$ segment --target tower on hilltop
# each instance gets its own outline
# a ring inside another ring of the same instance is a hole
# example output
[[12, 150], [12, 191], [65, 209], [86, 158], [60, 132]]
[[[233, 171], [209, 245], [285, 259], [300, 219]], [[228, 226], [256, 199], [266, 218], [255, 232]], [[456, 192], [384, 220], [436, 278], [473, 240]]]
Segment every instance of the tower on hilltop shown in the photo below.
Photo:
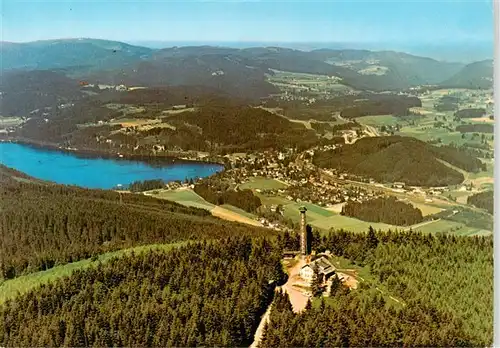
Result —
[[301, 255], [306, 255], [307, 253], [307, 242], [306, 213], [307, 209], [303, 206], [302, 205], [299, 209], [300, 215], [301, 213], [300, 230], [300, 249]]

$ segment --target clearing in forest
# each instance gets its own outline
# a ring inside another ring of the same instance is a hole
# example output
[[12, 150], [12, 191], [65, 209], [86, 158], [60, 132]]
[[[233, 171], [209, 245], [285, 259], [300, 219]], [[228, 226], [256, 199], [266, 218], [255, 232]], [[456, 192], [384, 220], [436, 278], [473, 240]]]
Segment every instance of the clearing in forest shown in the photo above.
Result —
[[262, 225], [261, 223], [248, 217], [224, 208], [220, 206], [215, 206], [211, 211], [212, 215], [221, 218], [225, 220], [239, 222], [255, 226], [257, 226], [261, 227]]

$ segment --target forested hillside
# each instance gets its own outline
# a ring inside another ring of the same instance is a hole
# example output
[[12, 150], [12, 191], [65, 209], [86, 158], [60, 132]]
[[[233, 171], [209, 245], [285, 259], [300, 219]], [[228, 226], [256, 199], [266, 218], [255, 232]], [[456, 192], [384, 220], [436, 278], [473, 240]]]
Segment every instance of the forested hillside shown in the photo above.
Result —
[[56, 109], [61, 104], [75, 101], [83, 97], [83, 93], [81, 91], [77, 81], [69, 78], [61, 73], [49, 71], [13, 71], [11, 72], [2, 72], [0, 80], [0, 94], [1, 116], [8, 116], [25, 117], [32, 116], [31, 112], [41, 108], [39, 115], [48, 112], [44, 108]]
[[493, 87], [493, 60], [485, 60], [483, 61], [475, 62], [467, 65], [452, 77], [441, 83], [441, 85], [450, 88], [470, 88], [474, 89], [477, 88], [484, 89]]
[[[23, 127], [10, 135], [24, 140], [68, 146], [104, 152], [117, 152], [136, 155], [155, 155], [152, 147], [162, 148], [166, 151], [208, 151], [216, 153], [241, 152], [250, 150], [275, 149], [296, 146], [303, 149], [329, 141], [317, 137], [315, 131], [306, 129], [302, 124], [291, 122], [284, 117], [276, 115], [265, 110], [245, 105], [243, 100], [217, 97], [200, 91], [190, 97], [179, 98], [180, 91], [158, 89], [149, 93], [124, 93], [122, 99], [113, 94], [77, 102], [72, 107], [54, 111], [46, 118], [34, 116]], [[144, 107], [144, 111], [133, 115], [133, 117], [155, 119], [159, 120], [163, 124], [153, 125], [146, 130], [107, 124], [97, 125], [101, 121], [105, 122], [128, 117], [123, 112], [105, 107], [109, 101], [121, 101]], [[188, 103], [196, 108], [181, 113], [168, 115], [162, 111], [183, 102]], [[78, 125], [94, 124], [90, 127], [82, 127]]]
[[285, 278], [280, 262], [281, 254], [266, 240], [252, 241], [248, 238], [221, 239], [215, 243], [193, 243], [180, 249], [167, 252], [155, 251], [116, 259], [85, 271], [77, 271], [71, 275], [6, 303], [0, 307], [0, 317], [3, 323], [0, 332], [0, 345], [5, 346], [146, 346], [167, 347], [220, 346], [224, 347], [245, 346], [250, 344], [260, 319], [272, 297], [274, 286]]
[[12, 278], [24, 273], [47, 269], [57, 265], [75, 261], [105, 252], [138, 245], [218, 238], [230, 235], [245, 235], [256, 236], [269, 235], [275, 233], [267, 230], [228, 222], [211, 217], [209, 212], [201, 209], [185, 207], [175, 203], [140, 195], [101, 190], [91, 190], [59, 185], [41, 185], [16, 181], [4, 175], [0, 187], [0, 229], [2, 242], [0, 246], [0, 269], [4, 278]]
[[493, 336], [493, 237], [459, 237], [443, 235], [434, 236], [413, 232], [370, 232], [366, 234], [333, 231], [327, 236], [316, 239], [314, 248], [318, 251], [329, 250], [335, 255], [342, 256], [370, 269], [371, 273], [386, 287], [390, 293], [404, 301], [404, 307], [386, 303], [378, 296], [378, 291], [363, 289], [371, 287], [369, 282], [347, 295], [338, 294], [325, 305], [301, 315], [295, 315], [285, 308], [276, 308], [271, 316], [271, 324], [264, 340], [263, 347], [290, 346], [314, 346], [318, 345], [335, 346], [465, 346], [474, 347], [491, 345]]
[[313, 163], [324, 168], [331, 168], [342, 171], [373, 178], [382, 182], [391, 182], [402, 181], [409, 185], [430, 186], [443, 186], [461, 183], [464, 179], [463, 175], [437, 160], [442, 160], [467, 171], [474, 172], [484, 170], [485, 166], [480, 160], [457, 148], [449, 146], [436, 147], [416, 139], [407, 137], [394, 136], [392, 137], [380, 137], [362, 138], [352, 145], [343, 147], [333, 150], [315, 153]]

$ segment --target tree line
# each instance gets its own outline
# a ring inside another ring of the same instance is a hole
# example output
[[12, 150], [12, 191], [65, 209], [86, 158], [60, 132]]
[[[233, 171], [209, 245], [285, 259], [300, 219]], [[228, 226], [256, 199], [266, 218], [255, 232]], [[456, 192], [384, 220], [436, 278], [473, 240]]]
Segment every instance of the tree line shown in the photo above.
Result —
[[376, 222], [380, 222], [398, 226], [407, 226], [416, 224], [422, 222], [423, 220], [422, 212], [417, 208], [413, 207], [412, 203], [406, 203], [398, 200], [394, 197], [390, 196], [391, 197], [379, 197], [368, 201], [360, 202], [351, 201], [345, 204], [342, 208], [341, 215], [344, 215], [352, 217], [365, 221]]
[[454, 113], [454, 117], [459, 119], [466, 118], [478, 118], [482, 117], [486, 114], [486, 110], [483, 108], [468, 108], [470, 109], [465, 109], [459, 110]]
[[207, 201], [213, 204], [218, 205], [229, 204], [242, 209], [248, 212], [255, 213], [262, 204], [260, 198], [254, 195], [252, 191], [248, 189], [238, 190], [231, 189], [222, 183], [214, 186], [214, 179], [206, 182], [198, 183], [194, 186], [194, 192], [199, 195]]
[[456, 127], [456, 131], [463, 133], [472, 133], [476, 132], [481, 133], [492, 133], [494, 132], [494, 128], [492, 124], [471, 124], [467, 125], [459, 125]]
[[140, 192], [152, 190], [156, 189], [160, 189], [165, 187], [165, 182], [161, 179], [152, 179], [150, 180], [140, 180], [132, 182], [129, 186], [129, 190], [132, 192]]
[[0, 317], [3, 323], [0, 332], [0, 345], [5, 346], [160, 346], [248, 346], [253, 340], [253, 336], [262, 315], [273, 298], [274, 286], [283, 282], [285, 276], [280, 262], [281, 254], [267, 239], [257, 239], [252, 241], [250, 237], [233, 237], [211, 242], [199, 242], [171, 251], [151, 251], [119, 258], [86, 270], [77, 270], [70, 276], [42, 286], [0, 306]]
[[493, 214], [494, 210], [494, 192], [492, 191], [485, 191], [483, 192], [477, 193], [467, 198], [467, 203], [486, 210], [491, 214]]

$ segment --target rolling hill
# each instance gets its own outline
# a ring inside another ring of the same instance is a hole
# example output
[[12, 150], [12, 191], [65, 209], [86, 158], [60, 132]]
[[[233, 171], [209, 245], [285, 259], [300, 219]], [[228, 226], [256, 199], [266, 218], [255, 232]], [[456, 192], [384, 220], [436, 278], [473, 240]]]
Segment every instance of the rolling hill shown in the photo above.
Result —
[[454, 75], [440, 84], [449, 87], [479, 89], [477, 88], [485, 89], [493, 87], [493, 60], [483, 60], [485, 61], [476, 62], [469, 64]]
[[333, 168], [341, 172], [346, 172], [375, 179], [380, 182], [404, 182], [408, 185], [425, 186], [444, 186], [462, 183], [464, 179], [464, 175], [442, 163], [441, 161], [447, 162], [467, 171], [480, 171], [483, 165], [480, 160], [454, 148], [448, 147], [436, 147], [416, 139], [408, 137], [393, 136], [391, 137], [382, 137], [362, 138], [352, 145], [339, 148], [334, 150], [316, 153], [313, 159], [313, 163], [324, 168]]
[[150, 57], [153, 50], [148, 48], [130, 45], [121, 42], [105, 40], [80, 38], [74, 39], [47, 40], [23, 43], [0, 42], [0, 60], [2, 64], [2, 69], [9, 70], [13, 69], [46, 70], [59, 69], [69, 74], [85, 74], [95, 70], [118, 69], [131, 64], [135, 64], [139, 61]]
[[0, 94], [1, 116], [27, 116], [34, 110], [46, 107], [55, 107], [62, 104], [79, 99], [83, 96], [77, 81], [70, 78], [61, 73], [57, 72], [43, 70], [27, 71], [18, 70], [14, 71], [2, 71], [0, 82]]

